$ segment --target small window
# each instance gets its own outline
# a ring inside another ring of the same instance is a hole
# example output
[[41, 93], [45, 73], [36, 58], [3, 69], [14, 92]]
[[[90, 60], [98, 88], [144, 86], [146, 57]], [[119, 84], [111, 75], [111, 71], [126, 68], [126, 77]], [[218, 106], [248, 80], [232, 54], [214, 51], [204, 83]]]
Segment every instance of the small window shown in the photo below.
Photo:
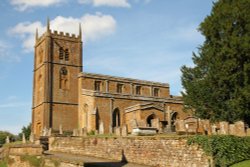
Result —
[[67, 75], [68, 72], [67, 71], [66, 67], [62, 67], [60, 71], [60, 74], [63, 75]]
[[153, 95], [156, 97], [160, 96], [159, 95], [159, 88], [154, 88]]
[[59, 59], [63, 59], [64, 55], [64, 52], [62, 47], [60, 47], [59, 50]]
[[123, 84], [117, 84], [117, 93], [122, 93], [123, 89]]
[[65, 49], [65, 60], [68, 61], [69, 59], [69, 53], [68, 49]]
[[101, 89], [101, 81], [95, 81], [95, 91], [100, 91]]
[[141, 95], [141, 86], [136, 86], [136, 95]]

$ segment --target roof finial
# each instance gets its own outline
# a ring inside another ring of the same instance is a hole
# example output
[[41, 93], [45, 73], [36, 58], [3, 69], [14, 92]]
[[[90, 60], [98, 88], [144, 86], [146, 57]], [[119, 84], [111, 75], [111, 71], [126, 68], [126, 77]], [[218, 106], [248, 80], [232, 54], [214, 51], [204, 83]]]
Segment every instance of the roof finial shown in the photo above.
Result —
[[35, 39], [38, 40], [38, 28], [36, 28], [36, 30]]
[[47, 18], [47, 32], [51, 31], [50, 30], [50, 20], [48, 16]]
[[82, 32], [81, 23], [79, 23], [79, 37], [81, 40], [82, 36]]

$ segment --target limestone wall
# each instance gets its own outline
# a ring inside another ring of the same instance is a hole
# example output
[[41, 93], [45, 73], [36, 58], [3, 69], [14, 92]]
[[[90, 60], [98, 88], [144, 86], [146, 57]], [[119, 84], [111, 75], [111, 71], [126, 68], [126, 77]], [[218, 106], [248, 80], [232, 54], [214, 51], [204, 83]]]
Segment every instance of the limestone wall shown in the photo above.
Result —
[[50, 139], [50, 145], [49, 150], [51, 151], [68, 153], [84, 155], [117, 160], [125, 160], [129, 162], [153, 166], [162, 167], [192, 167], [209, 167], [209, 159], [201, 149], [196, 146], [188, 146], [186, 143], [186, 139], [180, 138], [171, 138], [149, 137], [138, 137], [116, 138], [112, 137], [108, 138], [102, 138], [88, 137], [84, 138], [72, 137], [54, 137]]

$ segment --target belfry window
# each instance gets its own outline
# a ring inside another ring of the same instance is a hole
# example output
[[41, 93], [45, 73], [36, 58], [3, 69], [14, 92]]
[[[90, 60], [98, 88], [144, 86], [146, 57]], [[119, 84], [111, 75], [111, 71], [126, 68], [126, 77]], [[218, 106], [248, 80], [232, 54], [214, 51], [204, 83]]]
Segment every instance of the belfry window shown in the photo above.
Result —
[[65, 61], [69, 61], [69, 50], [67, 49], [64, 50], [63, 47], [60, 47], [59, 50], [59, 59], [62, 60], [64, 59]]
[[59, 59], [63, 59], [64, 55], [64, 52], [62, 47], [60, 47], [59, 50]]
[[65, 49], [65, 60], [68, 61], [69, 59], [69, 53], [68, 49]]

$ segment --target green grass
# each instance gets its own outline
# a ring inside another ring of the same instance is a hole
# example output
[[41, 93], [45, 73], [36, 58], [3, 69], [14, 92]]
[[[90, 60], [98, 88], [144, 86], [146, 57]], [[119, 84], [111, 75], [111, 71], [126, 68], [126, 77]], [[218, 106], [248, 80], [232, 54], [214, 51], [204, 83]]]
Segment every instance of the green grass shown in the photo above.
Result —
[[242, 162], [232, 165], [231, 167], [250, 167], [250, 160], [247, 160]]
[[7, 165], [5, 161], [0, 161], [0, 167], [7, 167]]

